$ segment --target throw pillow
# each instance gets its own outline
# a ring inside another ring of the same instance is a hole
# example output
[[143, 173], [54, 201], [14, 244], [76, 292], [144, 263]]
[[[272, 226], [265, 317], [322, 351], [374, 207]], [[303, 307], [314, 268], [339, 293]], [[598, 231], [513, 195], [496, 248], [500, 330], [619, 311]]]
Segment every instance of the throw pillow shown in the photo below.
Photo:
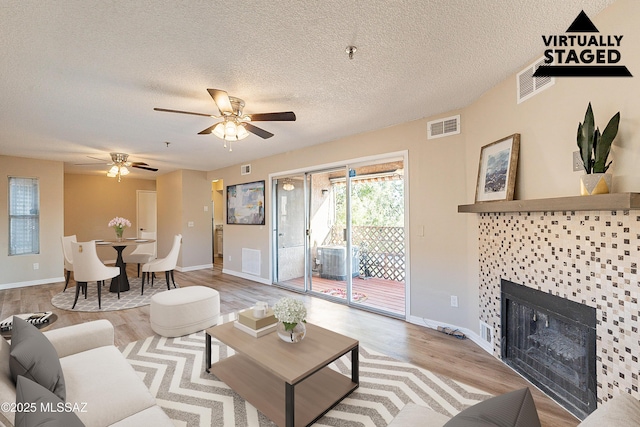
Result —
[[626, 427], [636, 427], [640, 425], [640, 401], [629, 394], [623, 392], [607, 401], [600, 406], [580, 423], [578, 427], [603, 427], [607, 426]]
[[64, 401], [66, 397], [66, 392], [64, 378], [58, 355], [55, 349], [46, 336], [34, 326], [15, 315], [13, 321], [9, 366], [13, 381], [17, 382], [18, 376], [22, 375], [36, 382], [54, 393]]
[[78, 417], [59, 397], [40, 385], [20, 375], [17, 380], [16, 397], [16, 406], [15, 427], [84, 427], [84, 425]]
[[491, 398], [470, 407], [464, 410], [447, 422], [443, 427], [541, 427], [539, 419], [532, 396], [528, 388], [515, 391]]

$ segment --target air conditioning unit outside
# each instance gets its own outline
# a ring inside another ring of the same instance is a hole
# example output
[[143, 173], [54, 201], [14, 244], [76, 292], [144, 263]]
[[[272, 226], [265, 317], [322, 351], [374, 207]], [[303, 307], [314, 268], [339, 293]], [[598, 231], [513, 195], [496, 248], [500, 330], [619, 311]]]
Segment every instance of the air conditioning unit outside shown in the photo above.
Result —
[[[319, 246], [317, 250], [317, 258], [320, 264], [320, 277], [332, 280], [339, 280], [343, 281], [347, 279], [346, 246], [330, 245], [326, 245], [324, 246]], [[352, 277], [356, 277], [359, 276], [359, 250], [358, 246], [352, 246]]]

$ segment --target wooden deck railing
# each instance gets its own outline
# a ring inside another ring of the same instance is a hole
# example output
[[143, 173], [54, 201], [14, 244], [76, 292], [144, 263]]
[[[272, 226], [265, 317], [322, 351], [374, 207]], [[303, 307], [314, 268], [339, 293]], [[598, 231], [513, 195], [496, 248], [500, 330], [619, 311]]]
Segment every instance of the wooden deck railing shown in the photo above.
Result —
[[[352, 231], [352, 245], [357, 246], [359, 250], [359, 271], [361, 278], [373, 277], [404, 282], [405, 278], [405, 262], [404, 227], [353, 226]], [[344, 227], [334, 225], [323, 243], [325, 245], [345, 245], [344, 236]]]

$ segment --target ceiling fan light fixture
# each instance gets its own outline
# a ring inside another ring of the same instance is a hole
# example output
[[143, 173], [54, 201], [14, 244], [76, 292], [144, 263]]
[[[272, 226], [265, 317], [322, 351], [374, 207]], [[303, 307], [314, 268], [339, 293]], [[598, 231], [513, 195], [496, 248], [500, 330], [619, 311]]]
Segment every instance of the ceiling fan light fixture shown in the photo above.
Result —
[[212, 133], [217, 137], [223, 139], [225, 138], [225, 127], [223, 122], [220, 122], [213, 128]]
[[241, 140], [249, 136], [249, 132], [246, 129], [241, 123], [237, 128], [237, 135], [236, 135], [238, 140]]
[[118, 166], [114, 164], [108, 172], [108, 176], [115, 177], [117, 175], [118, 171]]
[[225, 131], [225, 137], [228, 137], [235, 138], [237, 134], [237, 126], [235, 122], [233, 121], [227, 121], [225, 124], [224, 133]]
[[126, 166], [121, 166], [119, 170], [120, 175], [124, 176], [129, 174], [130, 172]]

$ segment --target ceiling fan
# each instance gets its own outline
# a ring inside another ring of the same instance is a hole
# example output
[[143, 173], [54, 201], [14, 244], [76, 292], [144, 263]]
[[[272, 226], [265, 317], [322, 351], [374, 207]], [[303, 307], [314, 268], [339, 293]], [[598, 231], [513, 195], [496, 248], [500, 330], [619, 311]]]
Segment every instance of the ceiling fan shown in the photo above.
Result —
[[[112, 152], [110, 154], [111, 158], [111, 162], [106, 164], [111, 167], [107, 174], [108, 177], [117, 177], [119, 182], [121, 181], [121, 177], [129, 174], [129, 167], [152, 171], [156, 172], [159, 169], [151, 167], [146, 163], [142, 162], [132, 162], [128, 161], [128, 154], [124, 153]], [[86, 156], [90, 158], [102, 161], [105, 160], [90, 156]], [[86, 164], [77, 164], [80, 165], [88, 165]]]
[[252, 124], [249, 122], [266, 121], [295, 121], [296, 117], [294, 111], [282, 112], [251, 114], [244, 114], [244, 110], [245, 104], [243, 100], [235, 97], [229, 96], [226, 91], [217, 89], [207, 89], [210, 95], [213, 99], [220, 113], [220, 116], [209, 114], [183, 111], [160, 108], [154, 108], [155, 111], [167, 112], [211, 117], [223, 120], [197, 133], [200, 134], [213, 134], [225, 141], [225, 149], [226, 147], [226, 141], [236, 141], [244, 139], [252, 133], [264, 139], [274, 136], [274, 134]]

